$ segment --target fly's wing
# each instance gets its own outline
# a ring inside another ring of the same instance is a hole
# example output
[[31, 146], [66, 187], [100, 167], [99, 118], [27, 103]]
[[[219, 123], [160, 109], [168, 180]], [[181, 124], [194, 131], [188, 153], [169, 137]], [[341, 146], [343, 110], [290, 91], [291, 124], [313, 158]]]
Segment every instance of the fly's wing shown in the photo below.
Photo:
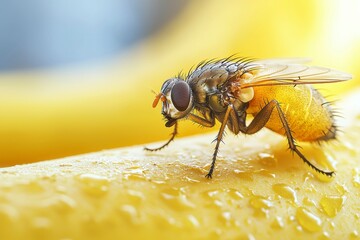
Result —
[[285, 60], [276, 62], [274, 60], [256, 61], [252, 63], [252, 70], [250, 70], [254, 76], [252, 80], [247, 83], [241, 85], [241, 88], [246, 88], [260, 86], [287, 85], [308, 84], [330, 83], [349, 80], [353, 77], [349, 74], [336, 70], [328, 68], [315, 66], [308, 66], [303, 64], [287, 63], [290, 61], [285, 59]]
[[272, 58], [270, 59], [259, 59], [252, 61], [256, 64], [264, 65], [265, 64], [276, 64], [305, 64], [311, 62], [311, 59], [309, 58]]

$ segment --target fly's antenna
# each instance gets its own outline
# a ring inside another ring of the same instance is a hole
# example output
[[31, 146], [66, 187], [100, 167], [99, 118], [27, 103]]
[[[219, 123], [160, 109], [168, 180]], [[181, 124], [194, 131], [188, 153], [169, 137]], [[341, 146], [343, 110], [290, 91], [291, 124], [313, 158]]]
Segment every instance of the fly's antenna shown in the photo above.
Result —
[[164, 102], [166, 101], [166, 97], [162, 94], [164, 93], [156, 93], [154, 90], [154, 92], [156, 95], [152, 105], [153, 108], [157, 108], [156, 107], [160, 99], [163, 103]]

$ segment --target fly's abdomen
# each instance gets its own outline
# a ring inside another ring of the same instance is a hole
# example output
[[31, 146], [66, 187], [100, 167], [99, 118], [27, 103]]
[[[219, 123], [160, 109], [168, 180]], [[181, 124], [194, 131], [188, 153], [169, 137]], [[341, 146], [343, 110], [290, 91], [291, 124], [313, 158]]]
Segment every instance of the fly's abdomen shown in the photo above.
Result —
[[[320, 93], [309, 85], [298, 85], [296, 86], [280, 86], [260, 87], [254, 88], [255, 92], [254, 97], [249, 104], [248, 113], [256, 115], [266, 103], [274, 99], [278, 101], [285, 115], [287, 121], [292, 132], [293, 137], [297, 140], [304, 141], [317, 141], [335, 138], [336, 132], [332, 111], [329, 105]], [[275, 108], [266, 126], [268, 128], [280, 134], [284, 135], [285, 133], [283, 126], [280, 120], [279, 115]]]

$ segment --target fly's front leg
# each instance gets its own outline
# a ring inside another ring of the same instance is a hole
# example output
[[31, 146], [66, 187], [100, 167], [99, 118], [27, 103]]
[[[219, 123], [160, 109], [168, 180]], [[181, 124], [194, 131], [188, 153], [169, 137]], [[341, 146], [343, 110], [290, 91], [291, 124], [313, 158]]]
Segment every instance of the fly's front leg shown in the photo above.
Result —
[[[202, 117], [191, 113], [188, 115], [188, 119], [193, 121], [194, 122], [206, 127], [213, 127], [215, 124], [215, 118], [212, 113], [211, 111], [205, 111]], [[174, 129], [169, 140], [164, 144], [161, 146], [156, 148], [152, 148], [144, 147], [144, 150], [149, 151], [158, 151], [164, 148], [170, 144], [178, 133], [177, 129], [178, 125], [177, 120], [174, 124]]]
[[223, 135], [225, 127], [226, 126], [230, 116], [231, 112], [234, 112], [232, 104], [228, 105], [223, 121], [222, 121], [220, 129], [216, 138], [216, 144], [215, 149], [213, 155], [211, 166], [209, 171], [207, 175], [206, 174], [206, 178], [212, 178], [212, 176], [215, 166], [216, 159], [218, 152], [220, 143], [222, 140]]
[[205, 110], [205, 112], [201, 115], [203, 116], [196, 115], [192, 113], [191, 113], [186, 117], [190, 120], [200, 125], [205, 127], [209, 127], [209, 128], [214, 126], [215, 124], [215, 118], [213, 114], [210, 110]]
[[328, 172], [320, 169], [311, 163], [298, 149], [296, 145], [289, 126], [284, 114], [279, 104], [276, 100], [272, 100], [260, 110], [260, 111], [254, 118], [251, 123], [247, 127], [244, 122], [244, 124], [240, 126], [240, 131], [246, 134], [253, 134], [257, 132], [264, 127], [269, 120], [269, 119], [275, 107], [276, 108], [281, 122], [284, 128], [286, 136], [288, 140], [289, 148], [293, 151], [308, 165], [316, 171], [320, 173], [324, 174], [331, 177], [334, 173], [333, 171]]
[[178, 124], [176, 121], [174, 124], [174, 129], [169, 140], [164, 144], [161, 146], [157, 148], [152, 148], [144, 147], [144, 150], [149, 151], [158, 151], [169, 145], [174, 139], [177, 134], [178, 134], [177, 129]]

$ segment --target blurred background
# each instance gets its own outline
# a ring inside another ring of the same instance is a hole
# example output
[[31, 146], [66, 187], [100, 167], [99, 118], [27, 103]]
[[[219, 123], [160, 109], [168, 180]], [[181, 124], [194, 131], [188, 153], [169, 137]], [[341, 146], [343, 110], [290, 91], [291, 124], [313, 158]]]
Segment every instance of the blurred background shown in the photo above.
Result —
[[[313, 60], [312, 64], [335, 68], [353, 74], [354, 79], [345, 83], [319, 86], [325, 95], [335, 95], [340, 99], [359, 84], [360, 66], [360, 1], [354, 0], [287, 1], [283, 0], [238, 1], [140, 0], [69, 1], [39, 0], [20, 1], [0, 0], [0, 167], [50, 159], [106, 149], [158, 141], [167, 139], [171, 130], [164, 127], [159, 106], [156, 110], [151, 107], [154, 96], [151, 90], [158, 92], [164, 80], [188, 69], [204, 59], [221, 58], [237, 53], [241, 56], [260, 58], [291, 57], [308, 57]], [[200, 128], [188, 122], [180, 122], [180, 137], [215, 130]]]

